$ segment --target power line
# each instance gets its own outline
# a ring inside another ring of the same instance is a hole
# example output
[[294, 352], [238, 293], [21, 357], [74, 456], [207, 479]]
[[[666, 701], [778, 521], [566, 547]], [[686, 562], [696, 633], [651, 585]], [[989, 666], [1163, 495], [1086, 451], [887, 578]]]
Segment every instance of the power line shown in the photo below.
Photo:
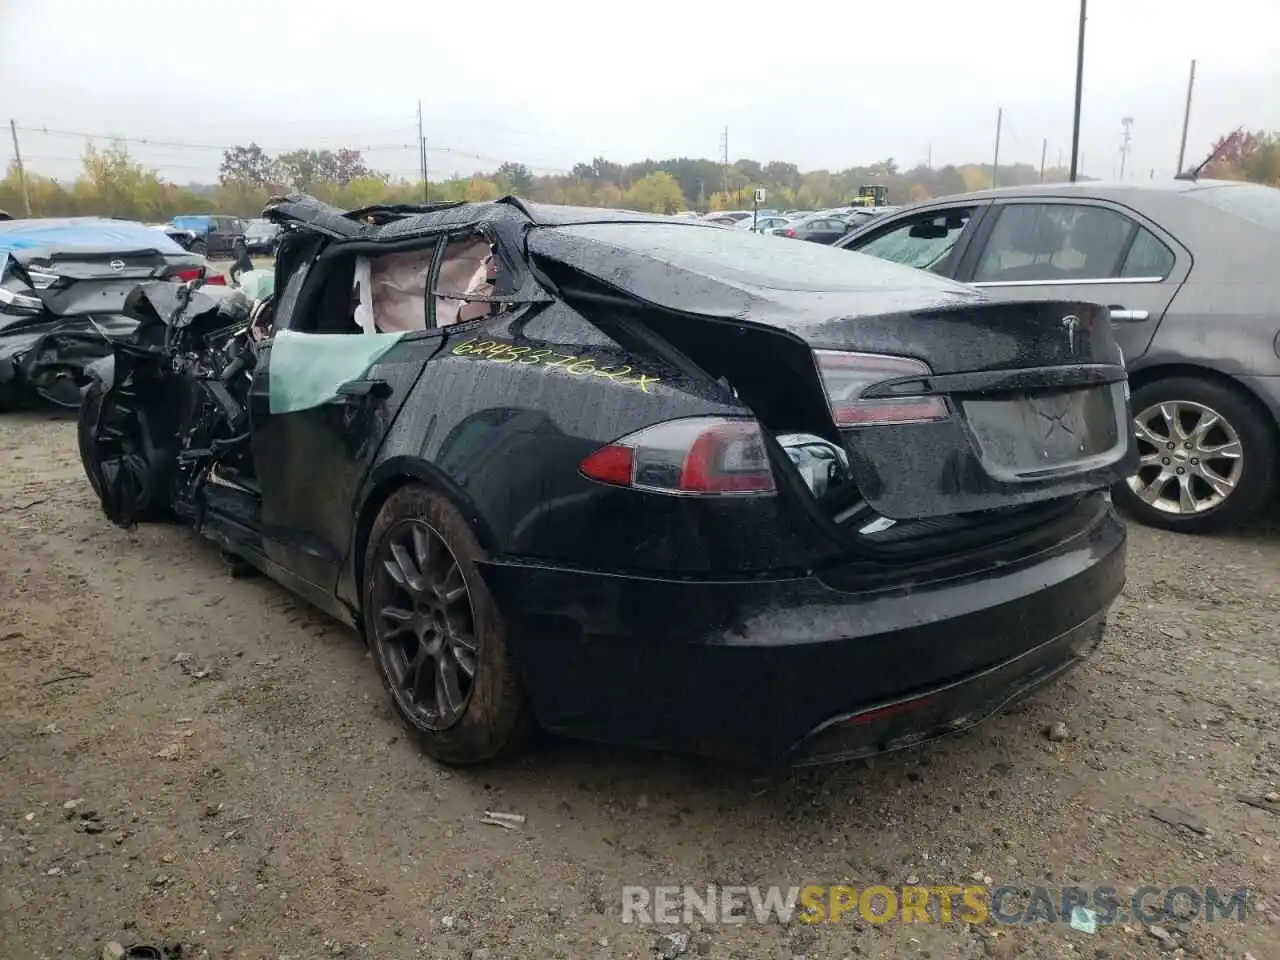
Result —
[[[76, 138], [88, 141], [102, 141], [164, 149], [224, 152], [238, 146], [248, 146], [244, 143], [219, 145], [215, 144], [165, 140], [110, 134], [99, 134], [42, 127], [16, 126], [18, 131], [55, 137]], [[375, 144], [355, 144], [335, 138], [316, 137], [307, 139], [312, 149], [316, 143], [327, 140], [364, 153], [421, 150], [420, 144], [406, 142]], [[508, 160], [456, 147], [433, 145], [428, 149], [432, 152], [443, 153], [488, 163], [501, 164]], [[573, 172], [566, 168], [543, 165], [525, 164], [530, 170], [566, 175]], [[268, 147], [258, 144], [264, 152], [279, 153], [294, 149], [305, 149], [309, 147]]]
[[[29, 166], [29, 162], [34, 160], [46, 162], [80, 164], [83, 158], [74, 156], [41, 154], [31, 155], [24, 152], [23, 159]], [[161, 171], [170, 170], [176, 170], [210, 172], [216, 169], [207, 164], [177, 163], [162, 163], [154, 165], [154, 169]], [[418, 167], [394, 166], [389, 168], [380, 168], [375, 172], [411, 179], [417, 178], [420, 171]], [[38, 171], [27, 170], [28, 173], [38, 173]], [[143, 163], [144, 168], [153, 166]], [[48, 179], [59, 179], [53, 176]]]
[[[166, 149], [224, 152], [237, 146], [248, 146], [248, 143], [226, 144], [215, 144], [165, 140], [142, 137], [133, 137], [109, 133], [92, 133], [39, 127], [17, 126], [19, 131], [49, 136], [104, 141]], [[349, 141], [330, 137], [316, 137], [307, 139], [310, 144], [326, 141], [339, 142], [350, 148], [368, 152], [412, 148], [413, 144], [401, 143], [373, 144], [353, 144]], [[257, 144], [263, 151], [281, 152], [294, 147], [268, 147]]]

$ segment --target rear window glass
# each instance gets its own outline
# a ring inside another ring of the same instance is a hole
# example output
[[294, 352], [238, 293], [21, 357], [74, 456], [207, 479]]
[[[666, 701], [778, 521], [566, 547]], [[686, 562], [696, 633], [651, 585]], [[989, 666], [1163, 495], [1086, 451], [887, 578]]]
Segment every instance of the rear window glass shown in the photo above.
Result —
[[564, 234], [617, 247], [654, 260], [727, 281], [767, 289], [805, 291], [856, 291], [871, 288], [909, 289], [934, 288], [952, 290], [957, 285], [942, 278], [865, 255], [854, 254], [825, 245], [758, 234], [750, 231], [732, 231], [680, 224], [616, 222], [578, 225], [559, 228]]
[[1164, 243], [1144, 228], [1140, 228], [1127, 254], [1120, 276], [1126, 278], [1148, 278], [1164, 280], [1172, 271], [1175, 264], [1175, 256]]
[[1230, 185], [1200, 188], [1187, 191], [1185, 195], [1273, 231], [1280, 232], [1280, 189], [1254, 184], [1241, 183]]

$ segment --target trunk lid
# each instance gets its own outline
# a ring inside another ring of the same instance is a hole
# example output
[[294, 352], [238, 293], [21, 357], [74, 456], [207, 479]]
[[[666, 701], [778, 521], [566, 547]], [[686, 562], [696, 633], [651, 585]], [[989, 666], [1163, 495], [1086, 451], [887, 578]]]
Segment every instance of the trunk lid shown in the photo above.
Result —
[[[860, 498], [881, 518], [919, 520], [1054, 501], [1107, 487], [1137, 467], [1127, 410], [1124, 368], [1103, 308], [1087, 303], [995, 300], [972, 288], [859, 254], [688, 224], [618, 222], [534, 230], [529, 235], [530, 252], [563, 268], [556, 274], [567, 298], [604, 291], [636, 304], [635, 319], [689, 357], [713, 378], [725, 377], [771, 432], [805, 431], [841, 444]], [[929, 416], [902, 415], [911, 406], [931, 412]], [[596, 305], [592, 319], [608, 312]]]
[[45, 249], [36, 251], [12, 251], [2, 266], [2, 281], [15, 292], [38, 299], [49, 317], [64, 317], [121, 310], [129, 293], [141, 282], [177, 275], [181, 271], [192, 271], [211, 267], [203, 258], [188, 254], [171, 254], [155, 249], [100, 251], [77, 250], [53, 251]]
[[[855, 483], [868, 504], [880, 515], [896, 520], [925, 518], [1027, 504], [1079, 494], [1110, 485], [1137, 467], [1128, 419], [1125, 373], [1103, 308], [1085, 303], [1043, 302], [975, 302], [853, 318], [834, 318], [825, 324], [815, 354]], [[841, 376], [843, 362], [853, 366], [855, 377]], [[882, 363], [884, 357], [903, 358], [907, 363]]]
[[12, 254], [23, 267], [38, 289], [50, 286], [56, 278], [71, 282], [102, 279], [125, 280], [144, 280], [156, 276], [171, 264], [167, 256], [157, 249], [143, 249], [90, 251], [86, 250], [50, 251]]

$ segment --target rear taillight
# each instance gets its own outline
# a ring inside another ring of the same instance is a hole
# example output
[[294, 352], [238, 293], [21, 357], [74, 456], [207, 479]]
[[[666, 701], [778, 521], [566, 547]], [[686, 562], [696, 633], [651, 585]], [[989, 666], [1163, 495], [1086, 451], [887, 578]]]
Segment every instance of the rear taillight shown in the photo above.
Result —
[[795, 230], [790, 228], [785, 230], [784, 235], [789, 238], [795, 238], [797, 235]]
[[207, 274], [203, 268], [191, 268], [178, 271], [171, 275], [170, 279], [176, 282], [184, 283], [204, 278], [206, 284], [217, 285], [226, 285], [226, 277], [218, 273]]
[[855, 427], [935, 421], [948, 417], [946, 402], [939, 397], [905, 395], [888, 398], [863, 398], [865, 391], [873, 385], [900, 378], [927, 377], [932, 372], [925, 362], [910, 358], [815, 349], [815, 356], [836, 425], [840, 427]]
[[580, 463], [580, 472], [590, 479], [643, 491], [676, 495], [737, 495], [774, 493], [775, 486], [762, 433], [756, 421], [713, 417], [701, 417], [671, 421], [643, 429], [597, 450]]

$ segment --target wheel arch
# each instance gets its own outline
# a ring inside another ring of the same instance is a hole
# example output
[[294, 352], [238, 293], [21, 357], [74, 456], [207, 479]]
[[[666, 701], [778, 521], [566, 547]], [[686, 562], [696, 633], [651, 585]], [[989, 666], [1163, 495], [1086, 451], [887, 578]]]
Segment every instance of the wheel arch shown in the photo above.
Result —
[[466, 491], [435, 465], [421, 458], [412, 456], [397, 456], [384, 461], [374, 468], [364, 488], [364, 493], [356, 509], [356, 520], [348, 553], [350, 560], [344, 567], [343, 580], [339, 588], [340, 597], [359, 615], [361, 606], [360, 582], [367, 553], [368, 539], [380, 510], [396, 491], [411, 483], [420, 483], [445, 496], [463, 515], [483, 550], [489, 551], [494, 541], [492, 531]]
[[1242, 397], [1264, 420], [1274, 441], [1280, 445], [1280, 425], [1275, 414], [1260, 395], [1247, 384], [1237, 378], [1210, 367], [1189, 363], [1161, 363], [1130, 372], [1128, 379], [1132, 392], [1157, 381], [1181, 377], [1202, 379], [1231, 390]]

